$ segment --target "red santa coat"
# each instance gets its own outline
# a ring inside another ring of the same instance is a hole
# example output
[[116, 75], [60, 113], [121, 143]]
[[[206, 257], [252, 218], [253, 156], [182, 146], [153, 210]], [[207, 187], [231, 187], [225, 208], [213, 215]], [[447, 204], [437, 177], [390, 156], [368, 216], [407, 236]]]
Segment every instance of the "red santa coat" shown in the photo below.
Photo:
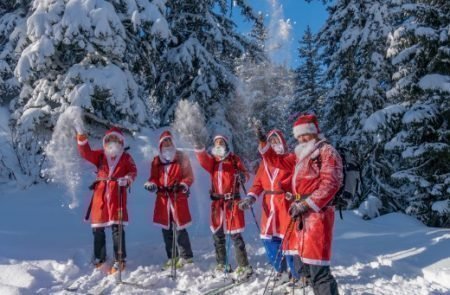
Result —
[[[112, 159], [105, 154], [103, 149], [99, 150], [92, 150], [87, 139], [84, 140], [78, 140], [78, 148], [81, 156], [88, 161], [97, 167], [97, 179], [110, 179], [105, 181], [98, 181], [95, 186], [92, 199], [90, 219], [92, 228], [100, 227], [104, 227], [120, 223], [119, 218], [119, 189], [121, 189], [122, 201], [123, 206], [122, 210], [124, 226], [128, 223], [127, 200], [127, 192], [126, 187], [119, 187], [117, 178], [128, 177], [131, 183], [136, 178], [137, 172], [136, 166], [132, 157], [128, 153], [124, 152], [119, 156], [114, 159]], [[107, 134], [115, 133], [110, 130]], [[120, 133], [115, 135], [123, 136]]]
[[323, 140], [320, 140], [315, 146], [312, 152], [307, 155], [302, 159], [298, 159], [294, 154], [278, 155], [267, 145], [261, 148], [260, 151], [264, 158], [269, 164], [282, 169], [287, 169], [293, 172], [292, 181], [292, 189], [293, 193], [304, 198], [311, 210], [302, 217], [303, 229], [296, 233], [298, 238], [298, 252], [304, 263], [316, 265], [329, 265], [331, 258], [331, 252], [334, 221], [334, 207], [329, 205], [341, 186], [343, 180], [342, 165], [342, 161], [337, 151]]
[[[286, 230], [290, 220], [290, 217], [288, 213], [290, 202], [286, 200], [284, 190], [284, 188], [290, 180], [291, 171], [278, 168], [269, 165], [266, 160], [263, 159], [259, 166], [252, 186], [248, 193], [256, 198], [262, 196], [261, 230], [260, 237], [263, 239], [270, 239], [274, 237], [284, 238]], [[282, 143], [285, 151], [287, 151], [287, 146], [284, 138], [281, 132], [277, 130], [273, 130], [268, 135], [269, 138], [274, 134], [276, 134]]]
[[[235, 175], [237, 172], [234, 166], [236, 165], [238, 169], [244, 173], [247, 179], [249, 178], [248, 173], [240, 158], [238, 156], [231, 153], [224, 159], [220, 160], [207, 153], [205, 149], [200, 150], [196, 150], [196, 156], [201, 166], [210, 174], [212, 186], [211, 193], [221, 195], [239, 193], [239, 185], [235, 184]], [[245, 227], [245, 223], [244, 212], [238, 208], [239, 199], [229, 200], [219, 199], [221, 200], [213, 200], [211, 204], [210, 224], [210, 228], [213, 233], [217, 232], [222, 226], [226, 234], [233, 234], [243, 232]]]
[[[177, 225], [177, 229], [182, 229], [188, 227], [192, 221], [188, 203], [188, 195], [178, 190], [174, 192], [170, 191], [158, 191], [157, 193], [154, 210], [153, 222], [163, 228], [168, 229], [170, 228], [171, 216], [172, 216]], [[155, 157], [152, 162], [151, 166], [149, 182], [153, 183], [158, 187], [170, 187], [176, 185], [184, 184], [190, 187], [194, 181], [194, 177], [189, 158], [187, 155], [177, 150], [177, 151], [173, 160], [167, 164], [163, 162], [159, 156]]]

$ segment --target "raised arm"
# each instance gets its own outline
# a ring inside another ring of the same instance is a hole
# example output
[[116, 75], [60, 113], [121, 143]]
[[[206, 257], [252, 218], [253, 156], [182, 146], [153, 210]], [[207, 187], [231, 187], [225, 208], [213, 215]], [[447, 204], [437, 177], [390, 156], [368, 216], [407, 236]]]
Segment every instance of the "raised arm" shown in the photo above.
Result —
[[96, 166], [98, 166], [99, 162], [99, 160], [103, 152], [100, 150], [92, 150], [89, 144], [87, 136], [85, 135], [78, 134], [77, 137], [78, 150], [79, 150], [81, 157], [85, 159], [91, 163]]
[[205, 148], [201, 148], [203, 149], [195, 149], [195, 153], [198, 160], [201, 166], [207, 171], [211, 174], [213, 173], [215, 159], [214, 161], [213, 157], [206, 152]]
[[264, 160], [266, 160], [269, 165], [270, 166], [285, 170], [292, 171], [295, 167], [296, 162], [296, 158], [295, 154], [290, 153], [284, 154], [281, 155], [276, 153], [267, 142], [264, 142], [260, 143], [259, 151], [261, 155], [262, 155]]

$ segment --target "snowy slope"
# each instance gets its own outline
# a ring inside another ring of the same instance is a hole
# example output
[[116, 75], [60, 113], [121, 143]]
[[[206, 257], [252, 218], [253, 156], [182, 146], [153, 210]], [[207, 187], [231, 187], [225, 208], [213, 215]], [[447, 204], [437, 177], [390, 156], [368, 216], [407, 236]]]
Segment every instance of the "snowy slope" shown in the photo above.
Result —
[[[92, 167], [87, 164], [82, 165], [85, 171], [78, 195], [81, 206], [71, 210], [66, 205], [71, 201], [64, 186], [42, 184], [22, 192], [13, 186], [0, 185], [0, 294], [71, 294], [63, 289], [79, 278], [80, 285], [79, 294], [85, 294], [94, 287], [105, 287], [106, 294], [177, 294], [177, 290], [189, 290], [188, 294], [201, 294], [203, 288], [217, 281], [204, 274], [215, 265], [213, 245], [208, 223], [210, 201], [207, 195], [209, 184], [208, 176], [199, 167], [191, 152], [196, 179], [190, 203], [195, 224], [189, 229], [195, 257], [195, 264], [180, 272], [176, 284], [158, 269], [166, 259], [160, 229], [151, 223], [154, 197], [141, 187], [149, 173], [150, 156], [154, 153], [159, 132], [146, 130], [134, 139], [129, 139], [132, 153], [138, 163], [139, 175], [129, 199], [131, 223], [126, 229], [128, 258], [127, 269], [123, 277], [125, 281], [138, 283], [151, 289], [144, 290], [136, 286], [125, 285], [115, 286], [113, 278], [107, 277], [100, 271], [93, 271], [90, 265], [92, 237], [89, 226], [82, 221], [90, 195], [87, 186], [94, 177]], [[413, 218], [400, 214], [390, 214], [366, 222], [353, 212], [345, 212], [344, 219], [336, 221], [333, 267], [342, 294], [450, 294], [450, 260], [447, 253], [450, 248], [450, 230], [445, 229], [427, 228]], [[251, 217], [247, 212], [247, 229], [243, 236], [247, 242], [251, 263], [255, 267], [257, 276], [254, 280], [233, 290], [230, 294], [261, 294], [269, 269], [265, 264], [264, 252]], [[93, 146], [98, 146], [98, 139], [93, 141]], [[113, 250], [109, 242], [109, 254]]]

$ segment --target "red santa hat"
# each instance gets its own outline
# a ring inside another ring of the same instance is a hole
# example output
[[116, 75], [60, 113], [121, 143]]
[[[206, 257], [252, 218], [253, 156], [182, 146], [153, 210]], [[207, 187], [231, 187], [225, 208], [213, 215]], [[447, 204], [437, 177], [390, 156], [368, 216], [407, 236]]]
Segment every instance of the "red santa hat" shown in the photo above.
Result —
[[167, 131], [162, 132], [160, 136], [159, 143], [159, 147], [161, 150], [161, 145], [164, 140], [169, 139], [173, 142], [173, 137], [170, 131], [166, 130]]
[[319, 135], [320, 134], [320, 130], [318, 126], [318, 121], [316, 116], [312, 114], [304, 114], [306, 115], [301, 115], [294, 124], [293, 129], [293, 133], [295, 138], [299, 137], [300, 135], [311, 134], [315, 134]]
[[287, 145], [287, 143], [283, 134], [281, 130], [275, 129], [274, 129], [270, 131], [267, 136], [267, 140], [269, 140], [270, 137], [274, 136], [274, 135], [278, 137], [282, 144], [285, 152], [288, 150]]
[[124, 136], [121, 130], [117, 127], [112, 127], [106, 132], [104, 137], [103, 138], [103, 145], [105, 145], [107, 141], [108, 138], [112, 136], [118, 137], [120, 141], [123, 146], [125, 142], [125, 140]]

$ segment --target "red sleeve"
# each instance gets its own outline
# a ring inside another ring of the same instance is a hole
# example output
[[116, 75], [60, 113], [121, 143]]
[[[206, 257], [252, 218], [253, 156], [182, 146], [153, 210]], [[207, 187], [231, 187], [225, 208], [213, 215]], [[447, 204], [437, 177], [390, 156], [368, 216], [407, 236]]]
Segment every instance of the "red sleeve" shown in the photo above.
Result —
[[99, 164], [99, 160], [104, 151], [100, 150], [92, 150], [88, 142], [87, 138], [83, 140], [78, 140], [78, 149], [81, 156], [83, 158], [96, 166], [100, 165]]
[[214, 160], [212, 156], [207, 153], [205, 149], [200, 149], [202, 150], [195, 150], [196, 156], [201, 166], [207, 171], [211, 174], [213, 173], [214, 165], [215, 160]]
[[264, 190], [262, 184], [262, 177], [265, 172], [264, 165], [264, 164], [265, 163], [261, 162], [258, 169], [251, 188], [249, 190], [248, 194], [254, 196], [255, 198], [260, 196], [261, 194]]
[[159, 184], [159, 162], [157, 157], [155, 157], [152, 162], [151, 164], [150, 171], [150, 175], [148, 181], [154, 183], [157, 187]]
[[185, 183], [186, 185], [191, 186], [194, 181], [194, 177], [192, 168], [191, 166], [189, 157], [185, 154], [181, 154], [182, 158], [181, 165], [182, 176], [181, 183]]
[[261, 143], [260, 148], [259, 146], [259, 151], [263, 157], [267, 162], [270, 166], [285, 170], [292, 171], [295, 167], [296, 162], [296, 158], [295, 154], [289, 153], [280, 155], [275, 152], [268, 143]]
[[320, 183], [318, 189], [315, 190], [306, 201], [311, 208], [315, 211], [318, 212], [331, 201], [340, 188], [342, 184], [343, 180], [343, 173], [342, 160], [337, 151], [333, 147], [329, 145], [325, 145], [320, 151], [321, 163], [320, 176]]

